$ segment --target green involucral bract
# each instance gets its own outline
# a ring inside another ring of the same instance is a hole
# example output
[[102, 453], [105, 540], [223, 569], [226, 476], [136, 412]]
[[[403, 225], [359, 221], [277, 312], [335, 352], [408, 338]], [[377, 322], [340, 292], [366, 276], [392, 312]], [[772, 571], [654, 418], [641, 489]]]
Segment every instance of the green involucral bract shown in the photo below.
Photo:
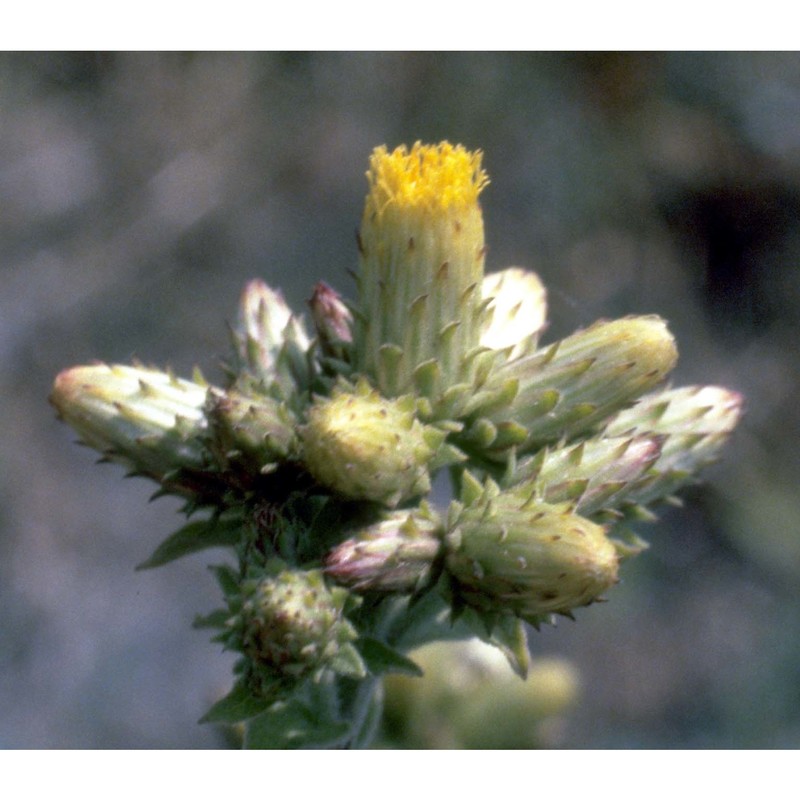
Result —
[[[655, 517], [650, 507], [669, 499], [717, 456], [741, 417], [742, 396], [721, 386], [663, 387], [677, 360], [677, 347], [664, 319], [651, 314], [599, 321], [550, 344], [541, 341], [547, 328], [547, 293], [537, 274], [516, 266], [484, 275], [486, 252], [480, 195], [488, 183], [480, 152], [449, 143], [419, 144], [374, 150], [369, 162], [368, 190], [359, 229], [355, 293], [352, 302], [319, 280], [308, 302], [312, 326], [290, 308], [280, 291], [255, 278], [242, 291], [223, 383], [211, 386], [198, 372], [190, 380], [148, 366], [94, 364], [63, 370], [55, 380], [50, 402], [83, 443], [157, 485], [156, 494], [175, 493], [185, 501], [186, 522], [139, 566], [148, 569], [207, 548], [225, 549], [231, 558], [212, 568], [224, 596], [224, 606], [195, 620], [216, 632], [215, 641], [238, 654], [233, 689], [216, 703], [202, 721], [240, 725], [245, 747], [357, 747], [369, 744], [380, 718], [382, 677], [387, 673], [420, 674], [407, 651], [427, 642], [479, 637], [495, 648], [521, 677], [529, 670], [526, 629], [604, 598], [617, 581], [621, 560], [645, 549], [632, 527]], [[447, 469], [456, 499], [436, 509], [435, 476]]]

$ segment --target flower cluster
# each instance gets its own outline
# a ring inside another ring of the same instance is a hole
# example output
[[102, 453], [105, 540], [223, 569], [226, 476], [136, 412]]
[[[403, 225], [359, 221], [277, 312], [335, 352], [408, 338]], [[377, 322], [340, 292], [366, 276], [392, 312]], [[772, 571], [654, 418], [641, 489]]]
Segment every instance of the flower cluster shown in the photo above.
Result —
[[[719, 387], [668, 388], [664, 384], [678, 357], [667, 323], [653, 315], [597, 322], [557, 342], [540, 343], [547, 320], [546, 291], [537, 275], [516, 266], [484, 276], [485, 245], [479, 195], [488, 182], [479, 153], [446, 143], [374, 150], [367, 175], [369, 187], [358, 239], [357, 293], [352, 304], [321, 282], [309, 302], [313, 331], [289, 308], [280, 292], [255, 279], [243, 291], [225, 386], [212, 386], [197, 373], [190, 381], [143, 365], [90, 365], [65, 370], [56, 379], [51, 402], [87, 445], [186, 500], [187, 515], [201, 514], [163, 543], [143, 566], [152, 567], [206, 547], [229, 546], [238, 563], [216, 568], [226, 606], [197, 621], [240, 655], [234, 689], [205, 716], [210, 722], [247, 722], [247, 746], [352, 746], [365, 743], [379, 711], [376, 681], [385, 671], [416, 672], [405, 651], [425, 641], [473, 633], [500, 648], [521, 675], [528, 665], [524, 622], [537, 626], [600, 599], [618, 581], [619, 561], [645, 546], [630, 529], [713, 459], [740, 417], [741, 397]], [[435, 473], [446, 468], [454, 481], [454, 498], [447, 508], [435, 508], [427, 500]]]

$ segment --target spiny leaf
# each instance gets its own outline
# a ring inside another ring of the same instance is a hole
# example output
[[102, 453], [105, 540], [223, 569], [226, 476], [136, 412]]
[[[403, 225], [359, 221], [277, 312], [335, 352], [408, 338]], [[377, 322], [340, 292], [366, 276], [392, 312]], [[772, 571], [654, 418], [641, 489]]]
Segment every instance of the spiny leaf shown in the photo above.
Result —
[[415, 676], [422, 676], [423, 672], [417, 664], [395, 649], [377, 639], [370, 637], [363, 637], [356, 643], [370, 673], [374, 675], [381, 675], [387, 673], [397, 673]]
[[340, 675], [359, 680], [366, 678], [367, 674], [367, 668], [361, 656], [356, 648], [350, 642], [339, 646], [338, 650], [333, 658], [328, 662], [328, 666], [335, 672]]
[[305, 747], [323, 748], [341, 743], [350, 731], [350, 725], [345, 721], [320, 720], [311, 710], [298, 700], [293, 699], [276, 703], [248, 723], [243, 744], [244, 749], [299, 749]]
[[219, 565], [208, 568], [213, 572], [222, 591], [226, 597], [234, 597], [238, 595], [240, 591], [238, 574], [233, 568], [227, 565]]
[[231, 617], [230, 611], [223, 609], [218, 609], [206, 615], [196, 615], [191, 626], [196, 629], [215, 628], [225, 628], [227, 620]]
[[243, 683], [238, 682], [229, 694], [216, 703], [199, 721], [201, 724], [208, 723], [221, 723], [232, 724], [250, 719], [262, 713], [270, 706], [271, 700], [255, 696]]
[[528, 672], [530, 659], [527, 641], [527, 637], [524, 623], [519, 619], [510, 615], [502, 615], [494, 626], [491, 635], [486, 641], [495, 646], [505, 655], [512, 669], [520, 678], [525, 679]]
[[206, 520], [190, 522], [182, 527], [165, 540], [153, 553], [149, 558], [137, 566], [137, 570], [149, 569], [166, 564], [178, 558], [212, 547], [235, 546], [241, 537], [242, 521], [239, 516], [225, 518], [213, 517]]

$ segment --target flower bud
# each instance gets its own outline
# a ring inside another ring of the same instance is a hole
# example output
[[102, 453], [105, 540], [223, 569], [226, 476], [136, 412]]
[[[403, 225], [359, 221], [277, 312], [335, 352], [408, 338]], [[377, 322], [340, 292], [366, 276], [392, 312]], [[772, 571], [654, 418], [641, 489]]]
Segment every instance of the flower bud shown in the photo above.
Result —
[[415, 144], [410, 150], [403, 145], [390, 153], [384, 146], [375, 149], [370, 159], [369, 186], [359, 237], [358, 311], [354, 335], [356, 369], [373, 379], [384, 396], [397, 396], [415, 389], [414, 372], [420, 365], [436, 361], [444, 388], [464, 381], [464, 357], [479, 344], [482, 309], [480, 296], [485, 248], [482, 214], [477, 197], [489, 180], [481, 167], [482, 154], [443, 142], [437, 145]]
[[379, 521], [362, 529], [355, 535], [333, 549], [326, 559], [326, 573], [336, 581], [356, 591], [371, 591], [412, 593], [427, 584], [432, 574], [432, 568], [442, 549], [443, 526], [438, 516], [424, 503], [421, 508], [410, 511], [395, 511], [386, 513]]
[[342, 300], [340, 294], [321, 280], [314, 288], [313, 294], [309, 302], [312, 318], [316, 329], [319, 345], [323, 355], [341, 360], [347, 357], [348, 346], [352, 341], [352, 331], [353, 317], [351, 312]]
[[233, 332], [236, 357], [234, 371], [240, 380], [245, 376], [263, 388], [274, 392], [283, 399], [289, 399], [298, 388], [305, 389], [310, 379], [307, 354], [311, 343], [301, 318], [293, 315], [281, 292], [270, 288], [263, 280], [253, 279], [246, 285], [240, 300], [238, 320]]
[[353, 650], [351, 643], [357, 638], [357, 631], [344, 617], [343, 612], [348, 593], [341, 587], [328, 588], [321, 572], [276, 567], [261, 580], [245, 582], [242, 588], [243, 600], [240, 612], [231, 623], [240, 628], [241, 648], [261, 674], [264, 683], [283, 678], [299, 679], [312, 675], [324, 666], [334, 666], [343, 649]]
[[649, 471], [660, 455], [662, 437], [642, 435], [587, 439], [573, 446], [546, 448], [519, 463], [505, 483], [511, 486], [525, 482], [534, 487], [541, 498], [548, 503], [572, 502], [575, 511], [590, 517], [602, 509], [612, 507], [628, 494], [650, 483]]
[[200, 439], [207, 427], [204, 410], [208, 389], [206, 385], [178, 378], [169, 373], [137, 366], [96, 364], [74, 367], [63, 371], [56, 377], [50, 400], [57, 410], [60, 418], [78, 432], [82, 442], [98, 451], [110, 460], [121, 462], [137, 474], [143, 474], [159, 482], [180, 469], [201, 470], [207, 466], [208, 458]]
[[445, 436], [440, 430], [422, 424], [414, 417], [415, 402], [412, 396], [388, 401], [362, 381], [353, 392], [337, 389], [330, 398], [317, 398], [308, 411], [308, 423], [300, 430], [307, 469], [318, 482], [347, 498], [369, 500], [391, 507], [430, 490], [428, 466]]
[[617, 581], [618, 558], [615, 547], [606, 536], [604, 528], [572, 512], [568, 504], [553, 505], [537, 501], [530, 491], [513, 490], [501, 491], [490, 481], [479, 496], [469, 503], [453, 503], [446, 536], [446, 568], [455, 580], [458, 594], [467, 603], [484, 612], [510, 611], [522, 618], [537, 623], [542, 614], [568, 613], [571, 609], [591, 603]]
[[[510, 381], [517, 382], [517, 393], [506, 404], [477, 412], [464, 434], [467, 440], [481, 436], [481, 425], [514, 425], [522, 431], [521, 441], [513, 441], [521, 452], [529, 451], [548, 443], [571, 438], [592, 428], [660, 383], [675, 365], [677, 354], [675, 343], [663, 320], [654, 316], [624, 318], [610, 322], [599, 322], [527, 357], [510, 362], [494, 371], [487, 384], [499, 386]], [[488, 456], [503, 457], [503, 447], [496, 442], [487, 444], [485, 451]]]
[[644, 397], [634, 406], [621, 412], [610, 421], [605, 431], [606, 435], [636, 435], [659, 436], [663, 441], [660, 454], [651, 469], [651, 481], [639, 488], [633, 487], [626, 499], [632, 502], [645, 504], [667, 497], [694, 477], [699, 470], [713, 462], [741, 418], [743, 398], [739, 393], [716, 386], [690, 386], [655, 393]]
[[512, 267], [486, 276], [482, 284], [482, 297], [489, 300], [480, 340], [480, 345], [496, 350], [507, 350], [507, 361], [531, 354], [535, 350], [539, 335], [545, 327], [547, 310], [546, 291], [537, 274], [517, 267]]
[[254, 473], [271, 471], [280, 462], [295, 454], [298, 446], [294, 417], [284, 404], [266, 396], [258, 397], [248, 396], [234, 390], [227, 392], [212, 390], [209, 394], [207, 409], [210, 425], [212, 447], [223, 467], [233, 463], [239, 464]]

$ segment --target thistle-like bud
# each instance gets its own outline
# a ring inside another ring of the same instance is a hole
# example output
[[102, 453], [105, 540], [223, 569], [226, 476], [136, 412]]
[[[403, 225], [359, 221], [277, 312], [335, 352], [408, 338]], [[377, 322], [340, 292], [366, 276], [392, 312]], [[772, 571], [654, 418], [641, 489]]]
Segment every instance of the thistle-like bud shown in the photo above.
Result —
[[337, 292], [324, 282], [320, 281], [316, 285], [309, 303], [312, 317], [315, 327], [320, 348], [324, 356], [340, 360], [347, 360], [349, 351], [349, 346], [353, 339], [352, 332], [353, 318], [352, 314]]
[[634, 406], [621, 412], [611, 420], [605, 431], [605, 435], [655, 435], [662, 438], [661, 452], [651, 469], [651, 481], [640, 487], [633, 486], [625, 499], [632, 502], [644, 504], [668, 497], [680, 487], [693, 479], [698, 471], [714, 461], [741, 417], [743, 398], [739, 393], [717, 386], [690, 386], [655, 393], [644, 397]]
[[[374, 149], [367, 175], [369, 186], [359, 237], [358, 311], [354, 333], [356, 369], [374, 380], [384, 396], [397, 396], [417, 389], [431, 393], [466, 380], [464, 357], [479, 344], [482, 311], [481, 292], [485, 246], [482, 214], [477, 197], [489, 180], [481, 167], [482, 154], [443, 142], [437, 145], [415, 144], [410, 150], [403, 145], [390, 153], [384, 146]], [[427, 363], [437, 363], [441, 386], [418, 387], [414, 370]]]
[[524, 482], [534, 487], [539, 497], [549, 503], [572, 502], [575, 510], [585, 516], [591, 516], [605, 508], [611, 508], [629, 494], [650, 484], [651, 480], [649, 472], [661, 453], [662, 436], [631, 435], [606, 438], [594, 438], [564, 447], [545, 448], [517, 464], [504, 483], [513, 486]]
[[204, 408], [208, 391], [208, 385], [178, 378], [169, 373], [137, 366], [96, 364], [74, 367], [63, 371], [56, 377], [50, 400], [57, 410], [59, 416], [79, 434], [81, 442], [102, 453], [105, 458], [122, 463], [135, 474], [142, 474], [160, 482], [176, 479], [180, 470], [202, 470], [208, 466], [208, 455], [200, 440], [207, 427]]
[[546, 324], [547, 309], [546, 290], [537, 274], [517, 267], [512, 267], [486, 276], [482, 284], [482, 297], [488, 301], [479, 344], [490, 349], [506, 351], [506, 360], [512, 360], [532, 354], [535, 350], [539, 336]]
[[472, 477], [466, 477], [461, 501], [451, 504], [446, 537], [446, 568], [455, 580], [458, 594], [466, 603], [486, 612], [511, 611], [521, 618], [537, 623], [543, 614], [569, 613], [571, 609], [591, 603], [617, 581], [618, 557], [615, 547], [606, 536], [604, 528], [574, 513], [569, 504], [553, 505], [540, 502], [530, 488], [502, 491], [490, 481], [482, 488]]
[[568, 439], [597, 426], [604, 420], [662, 382], [678, 360], [676, 345], [663, 320], [655, 316], [644, 316], [597, 323], [531, 355], [511, 362], [495, 370], [487, 383], [498, 387], [516, 385], [516, 394], [510, 393], [505, 403], [477, 411], [464, 434], [466, 441], [473, 441], [489, 456], [501, 457], [507, 446], [515, 445], [523, 452], [563, 439]]
[[409, 396], [391, 400], [382, 397], [363, 381], [352, 392], [337, 387], [330, 398], [320, 397], [309, 407], [307, 424], [300, 429], [306, 468], [318, 482], [347, 498], [369, 500], [392, 507], [405, 500], [427, 493], [430, 489], [429, 465], [446, 436], [441, 430], [420, 423], [415, 416], [415, 399]]
[[238, 464], [255, 474], [271, 472], [281, 462], [296, 454], [298, 445], [294, 416], [283, 403], [266, 396], [256, 397], [248, 396], [233, 390], [226, 392], [211, 389], [206, 407], [210, 425], [211, 446], [223, 466], [233, 463]]
[[245, 287], [240, 300], [238, 318], [233, 334], [236, 359], [234, 366], [234, 371], [240, 382], [245, 384], [253, 382], [265, 390], [275, 393], [282, 399], [289, 399], [298, 389], [305, 390], [310, 382], [309, 363], [307, 354], [311, 342], [301, 318], [293, 314], [280, 291], [272, 289], [260, 279], [253, 279]]
[[246, 582], [242, 587], [242, 605], [238, 615], [231, 620], [230, 627], [239, 631], [241, 650], [248, 656], [266, 687], [276, 680], [305, 678], [328, 666], [337, 669], [337, 663], [352, 663], [360, 660], [351, 643], [357, 638], [357, 631], [343, 615], [348, 593], [343, 587], [328, 588], [321, 570], [305, 571], [272, 565], [269, 574], [257, 581]]
[[428, 584], [432, 574], [432, 569], [442, 550], [443, 525], [438, 516], [424, 502], [421, 507], [413, 510], [388, 512], [379, 521], [368, 526], [333, 549], [326, 559], [326, 573], [336, 581], [356, 591], [371, 591], [411, 593]]

